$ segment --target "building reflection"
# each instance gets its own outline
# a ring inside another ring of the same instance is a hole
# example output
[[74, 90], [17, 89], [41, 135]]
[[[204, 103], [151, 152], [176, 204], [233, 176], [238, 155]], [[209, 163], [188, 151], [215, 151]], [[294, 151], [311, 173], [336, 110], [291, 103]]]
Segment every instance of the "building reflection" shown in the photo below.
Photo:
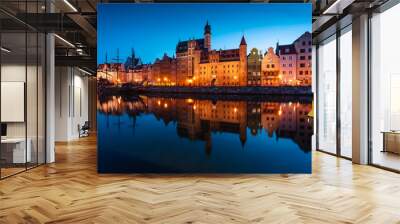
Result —
[[152, 114], [166, 125], [176, 122], [177, 134], [181, 137], [193, 140], [200, 140], [205, 142], [205, 150], [207, 154], [211, 154], [212, 144], [211, 133], [232, 133], [237, 135], [242, 145], [245, 146], [249, 133], [254, 136], [260, 135], [263, 130], [271, 137], [275, 136], [277, 140], [283, 138], [292, 140], [304, 151], [311, 151], [311, 137], [313, 133], [313, 120], [308, 115], [312, 108], [310, 103], [288, 102], [268, 102], [246, 101], [208, 100], [189, 98], [170, 98], [139, 96], [128, 98], [120, 96], [113, 96], [97, 100], [98, 104], [97, 108], [100, 113], [119, 116], [119, 115], [126, 114], [136, 120], [136, 117], [144, 114]]

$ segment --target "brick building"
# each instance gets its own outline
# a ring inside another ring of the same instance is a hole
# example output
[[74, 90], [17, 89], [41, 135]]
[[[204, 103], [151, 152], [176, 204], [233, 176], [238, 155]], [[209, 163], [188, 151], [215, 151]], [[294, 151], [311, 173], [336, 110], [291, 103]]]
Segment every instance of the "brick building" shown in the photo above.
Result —
[[242, 38], [239, 45], [239, 48], [224, 50], [211, 50], [211, 26], [207, 23], [204, 28], [204, 37], [201, 39], [195, 39], [178, 42], [176, 49], [177, 73], [177, 81], [178, 85], [189, 86], [243, 86], [247, 85], [247, 45], [244, 36]]
[[152, 67], [151, 78], [151, 84], [156, 85], [176, 85], [177, 79], [177, 61], [174, 57], [170, 57], [166, 54], [165, 53], [161, 60], [157, 58], [154, 63]]

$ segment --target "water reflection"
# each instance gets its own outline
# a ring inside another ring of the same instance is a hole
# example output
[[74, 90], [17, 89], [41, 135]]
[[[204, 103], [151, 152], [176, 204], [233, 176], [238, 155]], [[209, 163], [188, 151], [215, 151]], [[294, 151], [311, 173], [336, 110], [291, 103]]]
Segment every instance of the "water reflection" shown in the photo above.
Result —
[[[185, 97], [133, 96], [128, 97], [118, 96], [111, 96], [98, 99], [99, 145], [99, 172], [252, 172], [256, 173], [261, 172], [280, 173], [278, 172], [301, 173], [309, 172], [311, 167], [311, 137], [313, 133], [312, 120], [308, 115], [311, 109], [311, 102], [304, 102], [283, 100], [279, 101], [266, 101], [260, 100], [252, 101], [232, 98], [224, 99], [207, 99], [207, 97]], [[177, 162], [178, 158], [188, 161]], [[118, 160], [111, 160], [112, 156]]]

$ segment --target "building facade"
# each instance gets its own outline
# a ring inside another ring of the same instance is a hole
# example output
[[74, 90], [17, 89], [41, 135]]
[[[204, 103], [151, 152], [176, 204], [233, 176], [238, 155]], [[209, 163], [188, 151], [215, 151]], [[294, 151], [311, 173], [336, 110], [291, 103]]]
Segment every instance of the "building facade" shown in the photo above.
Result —
[[250, 52], [247, 58], [247, 64], [248, 62], [247, 69], [247, 85], [250, 86], [260, 86], [261, 84], [261, 73], [262, 61], [263, 57], [261, 51], [257, 51], [259, 50], [257, 48], [253, 48]]
[[312, 38], [311, 33], [307, 32], [303, 34], [292, 43], [287, 45], [281, 45], [277, 44], [276, 53], [280, 59], [280, 74], [282, 78], [281, 85], [294, 85], [311, 86], [312, 74], [311, 75], [312, 63]]
[[129, 69], [127, 72], [127, 82], [135, 84], [142, 84], [149, 81], [149, 79], [153, 76], [151, 75], [152, 71], [152, 65], [150, 64], [143, 64], [139, 65]]
[[98, 78], [100, 79], [104, 79], [115, 85], [117, 84], [126, 83], [128, 79], [126, 72], [125, 67], [123, 63], [106, 63], [104, 64], [100, 64], [98, 67], [98, 72], [97, 70]]
[[268, 48], [264, 55], [255, 47], [247, 55], [247, 43], [243, 35], [237, 49], [212, 50], [212, 40], [211, 27], [207, 22], [204, 28], [204, 34], [203, 38], [197, 39], [191, 39], [184, 41], [179, 41], [175, 50], [176, 56], [170, 57], [166, 54], [160, 59], [156, 59], [154, 64], [141, 65], [140, 58], [136, 58], [133, 51], [126, 63], [103, 64], [99, 65], [98, 72], [99, 77], [107, 80], [113, 84], [131, 83], [138, 84], [170, 86], [301, 86], [311, 86], [311, 57], [312, 53], [311, 46], [311, 34], [308, 32], [304, 33], [291, 44], [283, 45], [277, 44], [275, 51], [272, 47]]
[[297, 85], [296, 73], [297, 71], [297, 53], [295, 48], [293, 44], [285, 45], [281, 45], [277, 44], [276, 53], [279, 56], [280, 60], [280, 69], [281, 85], [287, 85], [291, 86], [293, 85]]
[[297, 54], [297, 75], [296, 79], [298, 80], [300, 85], [304, 85], [307, 86], [311, 85], [312, 75], [312, 37], [311, 33], [307, 32], [306, 32], [296, 40], [295, 40], [293, 44], [295, 47]]
[[177, 75], [177, 82], [179, 86], [193, 86], [196, 76], [199, 72], [199, 68], [200, 58], [201, 52], [208, 51], [205, 47], [204, 43], [205, 43], [204, 39], [191, 39], [193, 40], [182, 41], [178, 42], [176, 49]]
[[174, 57], [170, 57], [166, 54], [165, 53], [161, 60], [157, 58], [152, 66], [151, 79], [151, 84], [153, 85], [172, 86], [176, 85], [177, 79], [177, 61]]
[[282, 76], [280, 74], [280, 58], [275, 54], [274, 50], [271, 46], [265, 54], [262, 61], [261, 72], [261, 85], [264, 86], [277, 86], [281, 85]]
[[181, 86], [247, 86], [247, 45], [244, 37], [242, 37], [239, 47], [240, 48], [224, 50], [211, 50], [211, 26], [207, 23], [204, 28], [204, 38], [200, 39], [195, 39], [179, 42], [176, 48], [177, 74], [177, 83]]

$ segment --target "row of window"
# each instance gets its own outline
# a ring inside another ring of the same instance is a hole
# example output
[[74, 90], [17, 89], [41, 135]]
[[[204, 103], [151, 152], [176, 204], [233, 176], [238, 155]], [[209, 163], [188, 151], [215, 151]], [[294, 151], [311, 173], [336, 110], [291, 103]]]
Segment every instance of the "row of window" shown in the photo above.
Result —
[[[287, 60], [292, 60], [293, 58], [294, 57], [290, 56], [285, 57], [287, 56], [282, 56], [283, 61], [284, 60], [289, 59]], [[306, 60], [306, 56], [303, 55], [298, 58], [301, 60]], [[308, 55], [307, 59], [310, 60], [312, 59], [311, 55]], [[304, 51], [306, 50], [304, 49], [300, 49]], [[305, 52], [300, 52], [303, 53]]]
[[[305, 53], [306, 51], [306, 49], [302, 48], [304, 49], [300, 49], [300, 53]], [[311, 53], [312, 52], [312, 48], [308, 48], [308, 52]]]
[[[306, 60], [306, 56], [300, 56], [300, 60]], [[308, 60], [311, 60], [312, 58], [310, 54], [308, 57]]]
[[[236, 66], [234, 65], [230, 65], [228, 64], [227, 66], [223, 65], [223, 69], [224, 68], [228, 67], [227, 68], [233, 67], [232, 68], [236, 67], [237, 69], [239, 66], [239, 64], [236, 64]], [[214, 65], [216, 66], [211, 66], [211, 69], [215, 69], [213, 68], [217, 69], [218, 67], [218, 65]], [[201, 66], [200, 69], [201, 70], [206, 70], [206, 67]]]
[[[288, 64], [288, 67], [292, 67], [292, 64]], [[282, 67], [286, 67], [286, 64], [283, 64]]]
[[284, 55], [282, 58], [284, 60], [289, 59], [287, 60], [292, 60], [292, 56], [288, 56], [287, 59]]
[[[306, 41], [303, 41], [302, 44], [302, 46], [306, 46]], [[311, 41], [308, 41], [308, 45], [311, 46]]]
[[[248, 72], [248, 75], [251, 76], [259, 76], [262, 74], [259, 72]], [[305, 75], [312, 74], [311, 71], [305, 70], [307, 71], [299, 71], [299, 75], [303, 75], [303, 74]], [[225, 76], [226, 74], [238, 74], [237, 70], [236, 72], [232, 71], [232, 73], [228, 70], [228, 72], [224, 71]], [[272, 75], [276, 73], [277, 72], [264, 72], [264, 74], [268, 74]], [[200, 72], [200, 75], [206, 75], [206, 72]], [[211, 75], [216, 75], [216, 72], [211, 71]], [[282, 71], [282, 74], [286, 74], [286, 71]], [[292, 74], [292, 71], [289, 71], [288, 74]]]
[[248, 75], [251, 76], [260, 76], [260, 72], [248, 72]]
[[[306, 67], [306, 64], [304, 63], [300, 63], [300, 67], [302, 68]], [[311, 63], [308, 63], [308, 67], [311, 67]]]
[[[229, 73], [230, 74], [238, 74], [238, 70], [224, 70], [223, 73], [225, 74]], [[216, 75], [217, 73], [217, 71], [211, 70], [211, 75]], [[202, 72], [204, 71], [200, 71], [200, 75], [206, 75], [207, 73], [206, 71]]]
[[278, 75], [278, 72], [264, 72], [264, 75], [267, 75], [269, 76], [276, 75], [274, 76]]
[[261, 84], [260, 81], [248, 81], [248, 84], [251, 85], [260, 85]]
[[[311, 71], [306, 71], [308, 70], [304, 71], [304, 73], [305, 75], [312, 74]], [[299, 75], [303, 75], [303, 71], [299, 71]]]

